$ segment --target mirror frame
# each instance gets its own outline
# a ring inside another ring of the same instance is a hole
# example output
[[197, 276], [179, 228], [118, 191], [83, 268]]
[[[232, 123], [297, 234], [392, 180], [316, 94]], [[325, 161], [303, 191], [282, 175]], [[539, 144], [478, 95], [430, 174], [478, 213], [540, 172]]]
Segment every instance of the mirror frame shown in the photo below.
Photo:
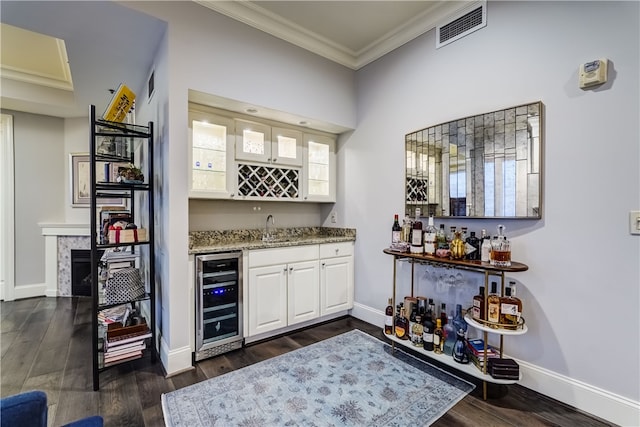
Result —
[[[412, 216], [416, 208], [421, 208], [422, 216], [433, 216], [439, 218], [477, 218], [542, 219], [544, 106], [540, 101], [525, 104], [445, 122], [405, 134], [405, 209]], [[485, 174], [487, 169], [492, 170], [492, 174]], [[487, 194], [494, 196], [488, 199]]]

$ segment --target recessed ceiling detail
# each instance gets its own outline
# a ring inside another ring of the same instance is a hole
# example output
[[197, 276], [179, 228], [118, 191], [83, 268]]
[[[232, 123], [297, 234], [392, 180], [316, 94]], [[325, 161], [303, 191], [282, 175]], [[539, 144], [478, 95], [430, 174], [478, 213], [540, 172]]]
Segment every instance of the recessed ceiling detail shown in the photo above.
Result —
[[201, 5], [352, 69], [357, 70], [430, 30], [447, 17], [468, 5], [469, 1], [266, 1], [237, 1], [193, 0]]
[[0, 28], [1, 36], [1, 45], [0, 67], [4, 78], [57, 89], [73, 91], [73, 84], [64, 40], [52, 37], [2, 23]]

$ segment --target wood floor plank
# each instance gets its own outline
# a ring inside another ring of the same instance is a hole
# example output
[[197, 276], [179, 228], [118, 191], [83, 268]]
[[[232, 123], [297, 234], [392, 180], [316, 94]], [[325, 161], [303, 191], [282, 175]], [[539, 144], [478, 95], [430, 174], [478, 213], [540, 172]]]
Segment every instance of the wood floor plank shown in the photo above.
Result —
[[[160, 362], [152, 364], [149, 356], [102, 371], [100, 375], [100, 391], [94, 392], [92, 388], [91, 353], [91, 302], [89, 298], [69, 298], [40, 298], [0, 303], [2, 352], [0, 362], [1, 374], [0, 395], [4, 396], [35, 388], [45, 390], [49, 400], [49, 426], [58, 426], [91, 415], [103, 415], [106, 426], [160, 427], [164, 425], [161, 403], [161, 395], [179, 388], [200, 382], [297, 349], [357, 328], [385, 342], [381, 327], [347, 316], [325, 323], [295, 331], [196, 363], [195, 369], [167, 378]], [[476, 389], [464, 398], [433, 424], [437, 427], [537, 427], [568, 426], [604, 427], [612, 425], [519, 385], [490, 387], [490, 399], [483, 401], [481, 384], [477, 380], [453, 373], [476, 384]]]

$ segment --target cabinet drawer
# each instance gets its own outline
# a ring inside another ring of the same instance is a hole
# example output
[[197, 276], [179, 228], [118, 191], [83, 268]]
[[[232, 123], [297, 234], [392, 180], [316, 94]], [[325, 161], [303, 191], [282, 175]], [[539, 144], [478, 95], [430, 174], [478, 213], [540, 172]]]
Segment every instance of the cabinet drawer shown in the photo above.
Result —
[[319, 257], [318, 245], [301, 245], [301, 246], [267, 249], [249, 250], [248, 260], [249, 268], [279, 264], [312, 260], [317, 260]]
[[320, 245], [320, 259], [328, 258], [353, 255], [354, 251], [354, 242], [340, 242], [338, 243], [329, 243]]

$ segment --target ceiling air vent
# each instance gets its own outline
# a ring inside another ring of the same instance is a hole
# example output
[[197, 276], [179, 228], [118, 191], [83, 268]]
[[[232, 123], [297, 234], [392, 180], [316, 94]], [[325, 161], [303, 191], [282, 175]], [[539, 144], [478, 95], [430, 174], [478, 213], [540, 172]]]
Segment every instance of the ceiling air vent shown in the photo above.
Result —
[[455, 41], [477, 30], [486, 26], [486, 1], [475, 2], [448, 19], [447, 23], [437, 26], [436, 31], [436, 48], [439, 48]]

